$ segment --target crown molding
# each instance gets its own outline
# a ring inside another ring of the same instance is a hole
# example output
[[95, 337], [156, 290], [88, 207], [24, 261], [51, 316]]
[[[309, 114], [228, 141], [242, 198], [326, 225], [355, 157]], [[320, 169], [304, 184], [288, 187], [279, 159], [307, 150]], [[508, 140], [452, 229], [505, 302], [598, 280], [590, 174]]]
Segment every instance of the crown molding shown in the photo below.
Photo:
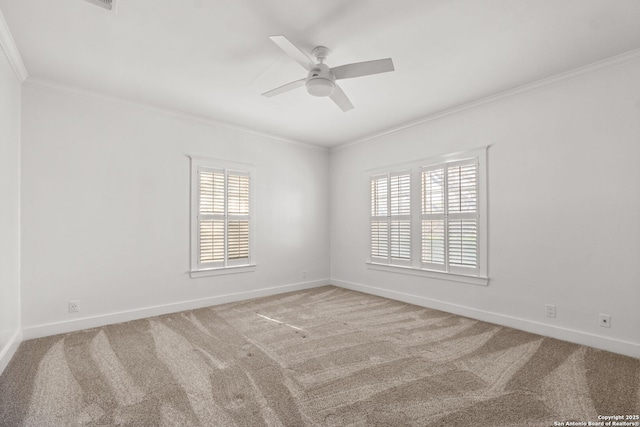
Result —
[[28, 78], [28, 73], [21, 56], [2, 13], [0, 9], [0, 47], [4, 52], [7, 59], [13, 70], [16, 77], [21, 84]]
[[410, 121], [400, 125], [391, 127], [367, 136], [342, 144], [332, 147], [331, 151], [336, 151], [363, 143], [407, 129], [414, 127], [451, 115], [491, 103], [516, 95], [536, 89], [553, 85], [563, 81], [573, 79], [608, 67], [633, 61], [640, 58], [640, 49], [636, 49], [611, 57], [580, 67], [532, 82], [463, 104], [427, 115], [415, 120]]
[[131, 99], [103, 93], [57, 82], [51, 80], [29, 76], [23, 84], [24, 86], [48, 90], [60, 93], [71, 94], [96, 99], [123, 104], [156, 112], [174, 117], [184, 121], [194, 122], [215, 128], [222, 128], [247, 135], [248, 134], [278, 142], [284, 143], [315, 150], [328, 152], [330, 148], [314, 144], [289, 139], [248, 127], [193, 114], [178, 110], [143, 102], [131, 100]]

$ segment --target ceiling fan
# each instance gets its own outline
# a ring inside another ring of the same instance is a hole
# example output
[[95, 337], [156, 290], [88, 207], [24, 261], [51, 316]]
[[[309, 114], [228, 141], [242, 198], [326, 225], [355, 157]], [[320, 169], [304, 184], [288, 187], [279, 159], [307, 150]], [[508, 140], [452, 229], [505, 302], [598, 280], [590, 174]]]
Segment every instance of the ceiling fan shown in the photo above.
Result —
[[354, 106], [340, 87], [336, 84], [336, 80], [358, 77], [387, 72], [394, 71], [394, 66], [391, 58], [354, 63], [329, 68], [324, 62], [330, 51], [327, 47], [321, 46], [315, 47], [311, 53], [316, 58], [317, 62], [314, 61], [284, 36], [278, 35], [269, 38], [292, 58], [308, 71], [308, 77], [291, 82], [262, 94], [263, 96], [270, 97], [284, 93], [304, 85], [310, 95], [321, 97], [328, 97], [340, 107], [345, 112], [351, 110]]

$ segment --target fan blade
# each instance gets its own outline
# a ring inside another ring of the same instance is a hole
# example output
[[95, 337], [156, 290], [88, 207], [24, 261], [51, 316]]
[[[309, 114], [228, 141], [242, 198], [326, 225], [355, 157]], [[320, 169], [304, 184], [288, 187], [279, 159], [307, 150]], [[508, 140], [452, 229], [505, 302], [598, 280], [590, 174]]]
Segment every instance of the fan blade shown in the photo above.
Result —
[[304, 78], [299, 80], [288, 83], [275, 89], [269, 91], [262, 94], [263, 96], [270, 97], [281, 94], [285, 92], [289, 91], [304, 85], [306, 78]]
[[277, 45], [286, 53], [295, 60], [302, 66], [309, 71], [315, 67], [315, 65], [312, 59], [298, 48], [290, 41], [284, 36], [281, 35], [277, 36], [270, 36], [269, 38]]
[[329, 97], [345, 112], [353, 109], [354, 107], [353, 105], [344, 92], [338, 85], [335, 85], [334, 91]]
[[357, 77], [386, 72], [394, 71], [394, 66], [391, 58], [383, 59], [363, 62], [348, 64], [331, 68], [331, 71], [336, 79], [344, 79]]

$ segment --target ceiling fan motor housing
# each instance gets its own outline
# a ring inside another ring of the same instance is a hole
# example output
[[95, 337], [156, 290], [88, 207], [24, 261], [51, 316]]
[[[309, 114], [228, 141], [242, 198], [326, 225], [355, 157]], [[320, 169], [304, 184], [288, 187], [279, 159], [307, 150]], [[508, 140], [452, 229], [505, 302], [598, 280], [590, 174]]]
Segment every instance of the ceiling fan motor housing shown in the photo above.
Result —
[[335, 78], [326, 64], [316, 64], [318, 65], [309, 72], [306, 83], [305, 83], [308, 93], [314, 96], [321, 97], [331, 96], [335, 88]]

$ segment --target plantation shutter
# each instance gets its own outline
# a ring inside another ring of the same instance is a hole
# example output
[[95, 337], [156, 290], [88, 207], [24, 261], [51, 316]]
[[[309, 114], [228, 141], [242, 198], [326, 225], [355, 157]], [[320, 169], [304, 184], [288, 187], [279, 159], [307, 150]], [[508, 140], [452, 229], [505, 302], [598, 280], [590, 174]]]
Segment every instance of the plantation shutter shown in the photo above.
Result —
[[227, 239], [228, 243], [227, 260], [227, 265], [249, 264], [249, 181], [250, 177], [247, 173], [231, 171], [229, 171], [227, 176], [228, 188], [227, 194], [228, 206], [228, 224]]
[[198, 251], [199, 255], [198, 260], [199, 264], [205, 265], [208, 267], [218, 267], [224, 265], [225, 253], [225, 177], [224, 170], [220, 170], [201, 167], [198, 172]]
[[408, 265], [411, 259], [411, 241], [410, 172], [398, 172], [397, 173], [377, 175], [371, 178], [371, 221], [370, 225], [371, 257], [373, 262]]
[[448, 222], [447, 226], [448, 240], [448, 262], [450, 271], [454, 272], [469, 273], [478, 271], [478, 165], [476, 159], [447, 165], [447, 212]]
[[371, 179], [371, 208], [370, 239], [371, 257], [373, 261], [382, 262], [388, 262], [389, 256], [389, 233], [390, 223], [388, 215], [389, 209], [388, 186], [389, 181], [387, 174], [374, 176]]
[[422, 209], [421, 213], [422, 261], [423, 268], [438, 270], [446, 270], [445, 257], [446, 240], [445, 227], [445, 175], [443, 165], [422, 170], [421, 177], [421, 189]]
[[473, 274], [479, 272], [478, 251], [478, 159], [471, 159], [423, 168], [421, 173], [422, 199], [421, 225], [422, 229], [422, 268], [466, 274]]
[[390, 173], [390, 262], [393, 264], [407, 264], [411, 259], [411, 207], [410, 202], [411, 198], [410, 189], [411, 174], [407, 172]]
[[204, 269], [249, 264], [250, 256], [250, 220], [249, 211], [250, 189], [250, 177], [248, 173], [200, 166], [198, 170], [198, 200], [197, 231], [198, 267]]

